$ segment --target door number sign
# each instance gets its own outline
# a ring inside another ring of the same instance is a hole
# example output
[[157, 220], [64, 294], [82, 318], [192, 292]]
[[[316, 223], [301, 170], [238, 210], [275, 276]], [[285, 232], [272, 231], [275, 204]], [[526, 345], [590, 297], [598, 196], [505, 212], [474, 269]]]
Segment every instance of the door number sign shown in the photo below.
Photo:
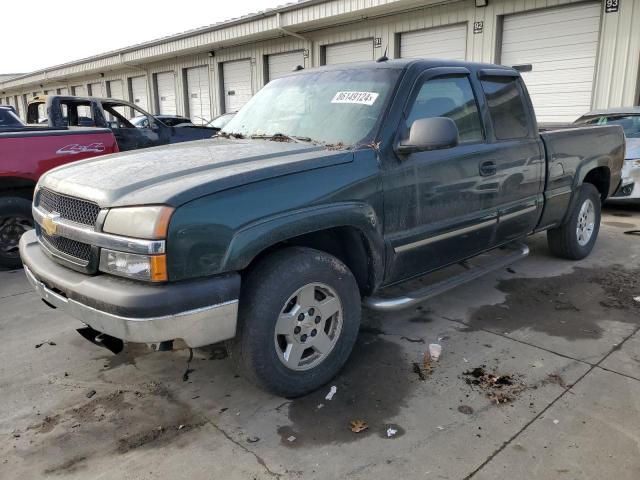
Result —
[[606, 0], [605, 3], [605, 12], [607, 13], [611, 13], [618, 12], [619, 8], [619, 0]]

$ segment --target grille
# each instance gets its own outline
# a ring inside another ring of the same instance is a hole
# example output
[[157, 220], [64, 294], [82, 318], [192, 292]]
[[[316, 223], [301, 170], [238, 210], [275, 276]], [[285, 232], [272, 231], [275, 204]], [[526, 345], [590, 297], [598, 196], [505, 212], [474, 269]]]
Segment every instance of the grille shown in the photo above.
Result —
[[63, 237], [47, 235], [45, 231], [41, 231], [42, 238], [55, 249], [63, 253], [88, 263], [91, 257], [91, 245], [83, 243]]
[[84, 225], [95, 226], [100, 211], [100, 207], [94, 203], [58, 194], [46, 189], [41, 189], [39, 193], [38, 205], [43, 209], [49, 212], [55, 212], [59, 214], [61, 218]]

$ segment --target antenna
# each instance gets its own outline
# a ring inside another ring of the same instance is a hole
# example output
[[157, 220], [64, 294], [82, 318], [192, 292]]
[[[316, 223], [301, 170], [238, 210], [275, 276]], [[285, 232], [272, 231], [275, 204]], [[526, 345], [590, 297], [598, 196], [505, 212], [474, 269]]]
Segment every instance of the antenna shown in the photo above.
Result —
[[388, 61], [389, 59], [387, 56], [388, 47], [388, 43], [385, 48], [385, 50], [383, 56], [380, 57], [375, 61], [379, 63]]

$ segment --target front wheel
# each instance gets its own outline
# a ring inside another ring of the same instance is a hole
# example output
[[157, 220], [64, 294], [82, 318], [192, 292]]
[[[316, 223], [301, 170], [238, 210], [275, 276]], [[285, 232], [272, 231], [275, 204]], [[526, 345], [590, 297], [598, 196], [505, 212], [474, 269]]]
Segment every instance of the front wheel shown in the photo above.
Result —
[[589, 255], [595, 244], [599, 231], [601, 215], [601, 201], [599, 192], [594, 185], [585, 182], [578, 191], [576, 200], [572, 205], [568, 219], [562, 226], [548, 230], [547, 235], [549, 247], [553, 254], [559, 257], [574, 260], [580, 260]]
[[21, 260], [19, 254], [19, 242], [20, 238], [25, 232], [34, 228], [34, 223], [31, 212], [31, 202], [26, 199], [18, 197], [2, 197], [0, 200], [0, 266], [12, 269], [21, 267]]
[[314, 249], [294, 247], [279, 251], [262, 261], [243, 278], [238, 334], [231, 344], [231, 355], [243, 374], [268, 391], [286, 397], [296, 397], [311, 392], [333, 378], [346, 361], [354, 345], [359, 329], [361, 299], [356, 281], [349, 269], [339, 260], [331, 255]]

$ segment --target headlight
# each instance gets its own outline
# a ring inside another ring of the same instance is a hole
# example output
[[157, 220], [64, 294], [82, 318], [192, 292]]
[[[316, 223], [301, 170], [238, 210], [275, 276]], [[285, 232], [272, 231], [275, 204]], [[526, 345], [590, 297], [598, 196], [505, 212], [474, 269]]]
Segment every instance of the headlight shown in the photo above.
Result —
[[142, 255], [116, 251], [103, 248], [101, 251], [99, 268], [101, 271], [115, 275], [147, 281], [159, 282], [168, 280], [165, 255]]
[[105, 220], [103, 227], [103, 232], [137, 238], [155, 240], [166, 238], [169, 222], [174, 209], [167, 206], [143, 206], [141, 207], [130, 207], [114, 208], [109, 211]]

